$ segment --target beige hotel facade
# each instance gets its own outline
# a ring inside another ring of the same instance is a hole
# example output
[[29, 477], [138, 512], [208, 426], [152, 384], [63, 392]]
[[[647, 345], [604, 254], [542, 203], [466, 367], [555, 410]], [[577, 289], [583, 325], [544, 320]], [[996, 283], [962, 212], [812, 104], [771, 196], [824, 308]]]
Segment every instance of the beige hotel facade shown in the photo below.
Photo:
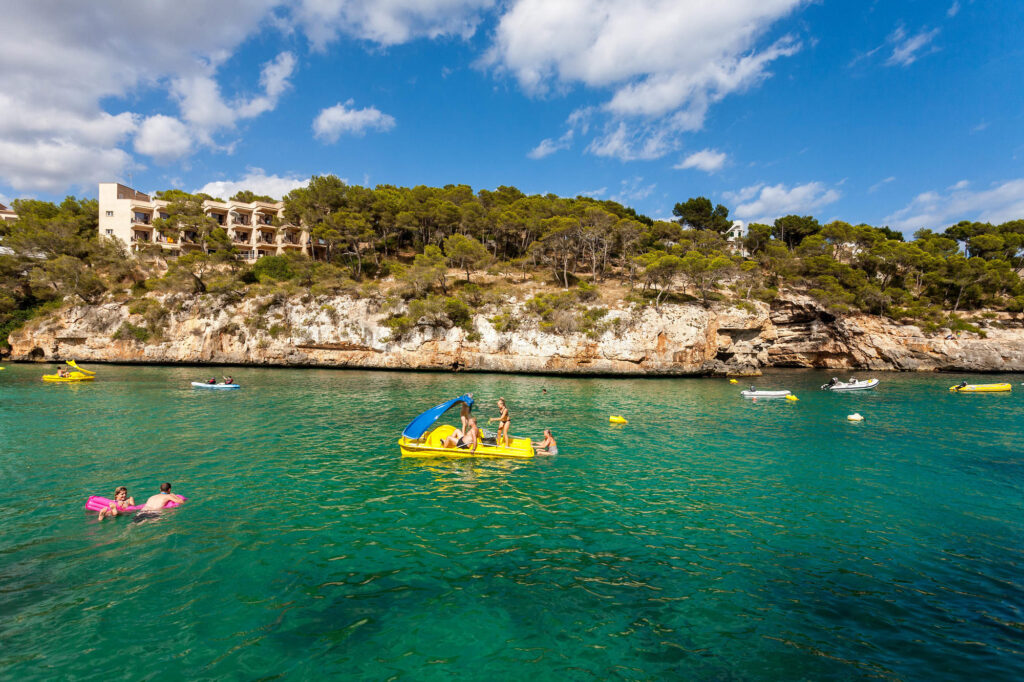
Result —
[[[251, 262], [268, 255], [282, 255], [290, 251], [297, 251], [309, 255], [310, 244], [308, 232], [299, 226], [284, 223], [284, 203], [257, 201], [251, 203], [204, 200], [203, 211], [226, 230], [241, 259]], [[167, 217], [166, 208], [169, 202], [157, 199], [119, 183], [100, 183], [98, 192], [99, 206], [99, 234], [103, 237], [120, 239], [131, 251], [137, 251], [151, 244], [158, 244], [170, 256], [200, 249], [196, 234], [184, 231], [176, 238], [162, 234], [154, 225], [156, 218]]]

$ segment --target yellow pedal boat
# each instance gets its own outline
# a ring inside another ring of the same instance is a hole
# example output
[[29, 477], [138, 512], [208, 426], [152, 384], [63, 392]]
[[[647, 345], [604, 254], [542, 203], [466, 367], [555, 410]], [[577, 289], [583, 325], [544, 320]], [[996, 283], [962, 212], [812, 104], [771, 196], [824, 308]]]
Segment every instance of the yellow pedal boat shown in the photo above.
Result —
[[74, 360], [69, 360], [66, 364], [75, 370], [69, 373], [68, 377], [62, 377], [58, 374], [46, 375], [42, 375], [42, 380], [46, 382], [54, 382], [69, 383], [87, 381], [91, 381], [95, 379], [95, 372], [79, 367]]
[[402, 457], [437, 458], [513, 458], [522, 459], [533, 458], [535, 454], [531, 439], [512, 436], [510, 445], [506, 447], [480, 442], [475, 450], [463, 448], [443, 448], [444, 440], [454, 433], [456, 427], [446, 424], [434, 426], [435, 422], [450, 408], [457, 404], [465, 403], [471, 407], [473, 403], [472, 397], [467, 394], [438, 405], [417, 416], [403, 432], [398, 442]]
[[96, 378], [93, 376], [76, 371], [70, 373], [69, 377], [62, 377], [57, 374], [49, 375], [43, 375], [41, 380], [48, 382], [74, 382], [91, 381]]
[[1009, 383], [994, 383], [992, 384], [962, 384], [950, 387], [949, 390], [953, 392], [963, 393], [1000, 392], [1008, 392], [1012, 390], [1012, 385]]

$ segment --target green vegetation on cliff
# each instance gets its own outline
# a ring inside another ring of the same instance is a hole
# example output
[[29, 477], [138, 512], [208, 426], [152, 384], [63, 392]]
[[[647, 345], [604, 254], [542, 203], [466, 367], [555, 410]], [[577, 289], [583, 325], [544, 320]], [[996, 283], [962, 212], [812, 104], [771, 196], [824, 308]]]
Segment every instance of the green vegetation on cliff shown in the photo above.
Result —
[[[500, 328], [515, 329], [519, 315], [534, 315], [552, 333], [603, 331], [600, 303], [624, 298], [641, 305], [693, 301], [707, 306], [716, 300], [773, 299], [782, 288], [806, 292], [837, 313], [861, 311], [934, 326], [943, 324], [971, 328], [959, 315], [982, 310], [1024, 312], [1024, 286], [1018, 273], [1024, 265], [1024, 219], [998, 224], [964, 222], [919, 231], [910, 242], [889, 228], [834, 222], [822, 225], [812, 216], [783, 216], [770, 225], [751, 224], [743, 241], [728, 242], [729, 210], [700, 196], [674, 205], [675, 221], [655, 221], [617, 203], [584, 197], [528, 196], [513, 187], [474, 191], [467, 185], [368, 188], [347, 184], [333, 176], [314, 176], [307, 186], [285, 196], [286, 222], [307, 226], [315, 246], [312, 260], [298, 254], [264, 257], [251, 266], [239, 261], [229, 234], [201, 211], [202, 196], [173, 190], [158, 194], [171, 203], [157, 227], [171, 238], [186, 233], [201, 249], [173, 259], [155, 243], [132, 258], [117, 242], [97, 238], [97, 202], [69, 197], [59, 205], [33, 200], [14, 201], [19, 220], [0, 227], [0, 339], [39, 311], [68, 300], [95, 304], [109, 293], [126, 302], [156, 290], [243, 295], [266, 293], [377, 296], [394, 311], [388, 323], [399, 337], [417, 324], [467, 326], [473, 312], [487, 305], [498, 311], [492, 320]], [[123, 330], [123, 336], [137, 339], [159, 334], [160, 315], [150, 310], [144, 327]], [[243, 191], [234, 198], [249, 201], [270, 199]], [[505, 306], [513, 294], [527, 305]]]

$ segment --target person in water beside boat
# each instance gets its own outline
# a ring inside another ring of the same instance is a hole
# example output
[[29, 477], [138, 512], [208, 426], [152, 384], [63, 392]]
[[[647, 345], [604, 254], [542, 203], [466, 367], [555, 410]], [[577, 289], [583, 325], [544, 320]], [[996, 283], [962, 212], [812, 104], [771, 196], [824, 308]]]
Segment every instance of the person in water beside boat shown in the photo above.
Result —
[[544, 431], [544, 438], [542, 442], [534, 446], [537, 455], [558, 455], [558, 448], [557, 443], [552, 434], [550, 429], [545, 428]]
[[491, 418], [487, 421], [499, 421], [497, 441], [497, 445], [501, 446], [503, 439], [505, 447], [510, 447], [509, 431], [511, 420], [509, 411], [504, 398], [500, 397], [497, 404], [500, 411], [500, 417]]
[[116, 516], [123, 512], [127, 512], [128, 508], [135, 505], [134, 497], [128, 497], [128, 489], [124, 486], [120, 486], [115, 489], [113, 501], [107, 508], [100, 511], [98, 517], [98, 521], [101, 521], [108, 516]]
[[479, 428], [478, 430], [476, 419], [470, 416], [467, 422], [467, 428], [465, 432], [457, 428], [441, 445], [445, 448], [469, 449], [473, 452], [475, 452], [479, 443]]

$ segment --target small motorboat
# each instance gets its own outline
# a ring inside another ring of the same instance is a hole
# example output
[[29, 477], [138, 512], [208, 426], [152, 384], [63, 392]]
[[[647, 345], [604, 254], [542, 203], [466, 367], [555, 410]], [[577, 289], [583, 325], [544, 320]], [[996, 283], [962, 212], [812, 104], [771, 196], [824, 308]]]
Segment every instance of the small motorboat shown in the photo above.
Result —
[[55, 374], [42, 376], [42, 380], [46, 382], [65, 383], [69, 383], [91, 381], [95, 379], [95, 372], [79, 367], [74, 360], [70, 360], [65, 364], [74, 369], [66, 376], [61, 376], [59, 372]]
[[402, 457], [435, 458], [460, 458], [465, 457], [488, 458], [533, 458], [535, 454], [531, 439], [510, 436], [510, 446], [498, 446], [493, 439], [485, 437], [481, 434], [481, 439], [475, 450], [463, 448], [444, 448], [444, 441], [457, 429], [453, 426], [445, 424], [434, 427], [435, 422], [454, 405], [462, 403], [472, 407], [473, 399], [468, 393], [435, 406], [416, 417], [404, 430], [398, 442]]
[[235, 384], [216, 383], [212, 384], [203, 382], [191, 382], [191, 386], [194, 388], [215, 389], [239, 389], [241, 385]]
[[846, 382], [838, 381], [835, 377], [831, 381], [821, 386], [821, 390], [836, 391], [852, 391], [869, 390], [875, 388], [879, 382], [877, 379], [859, 380], [852, 379]]
[[967, 384], [966, 381], [954, 386], [949, 387], [950, 392], [965, 393], [978, 393], [1001, 392], [1008, 392], [1012, 390], [1012, 385], [1008, 383], [976, 384]]
[[746, 398], [784, 398], [792, 394], [789, 390], [769, 390], [757, 389], [752, 386], [749, 389], [741, 391], [741, 395]]

